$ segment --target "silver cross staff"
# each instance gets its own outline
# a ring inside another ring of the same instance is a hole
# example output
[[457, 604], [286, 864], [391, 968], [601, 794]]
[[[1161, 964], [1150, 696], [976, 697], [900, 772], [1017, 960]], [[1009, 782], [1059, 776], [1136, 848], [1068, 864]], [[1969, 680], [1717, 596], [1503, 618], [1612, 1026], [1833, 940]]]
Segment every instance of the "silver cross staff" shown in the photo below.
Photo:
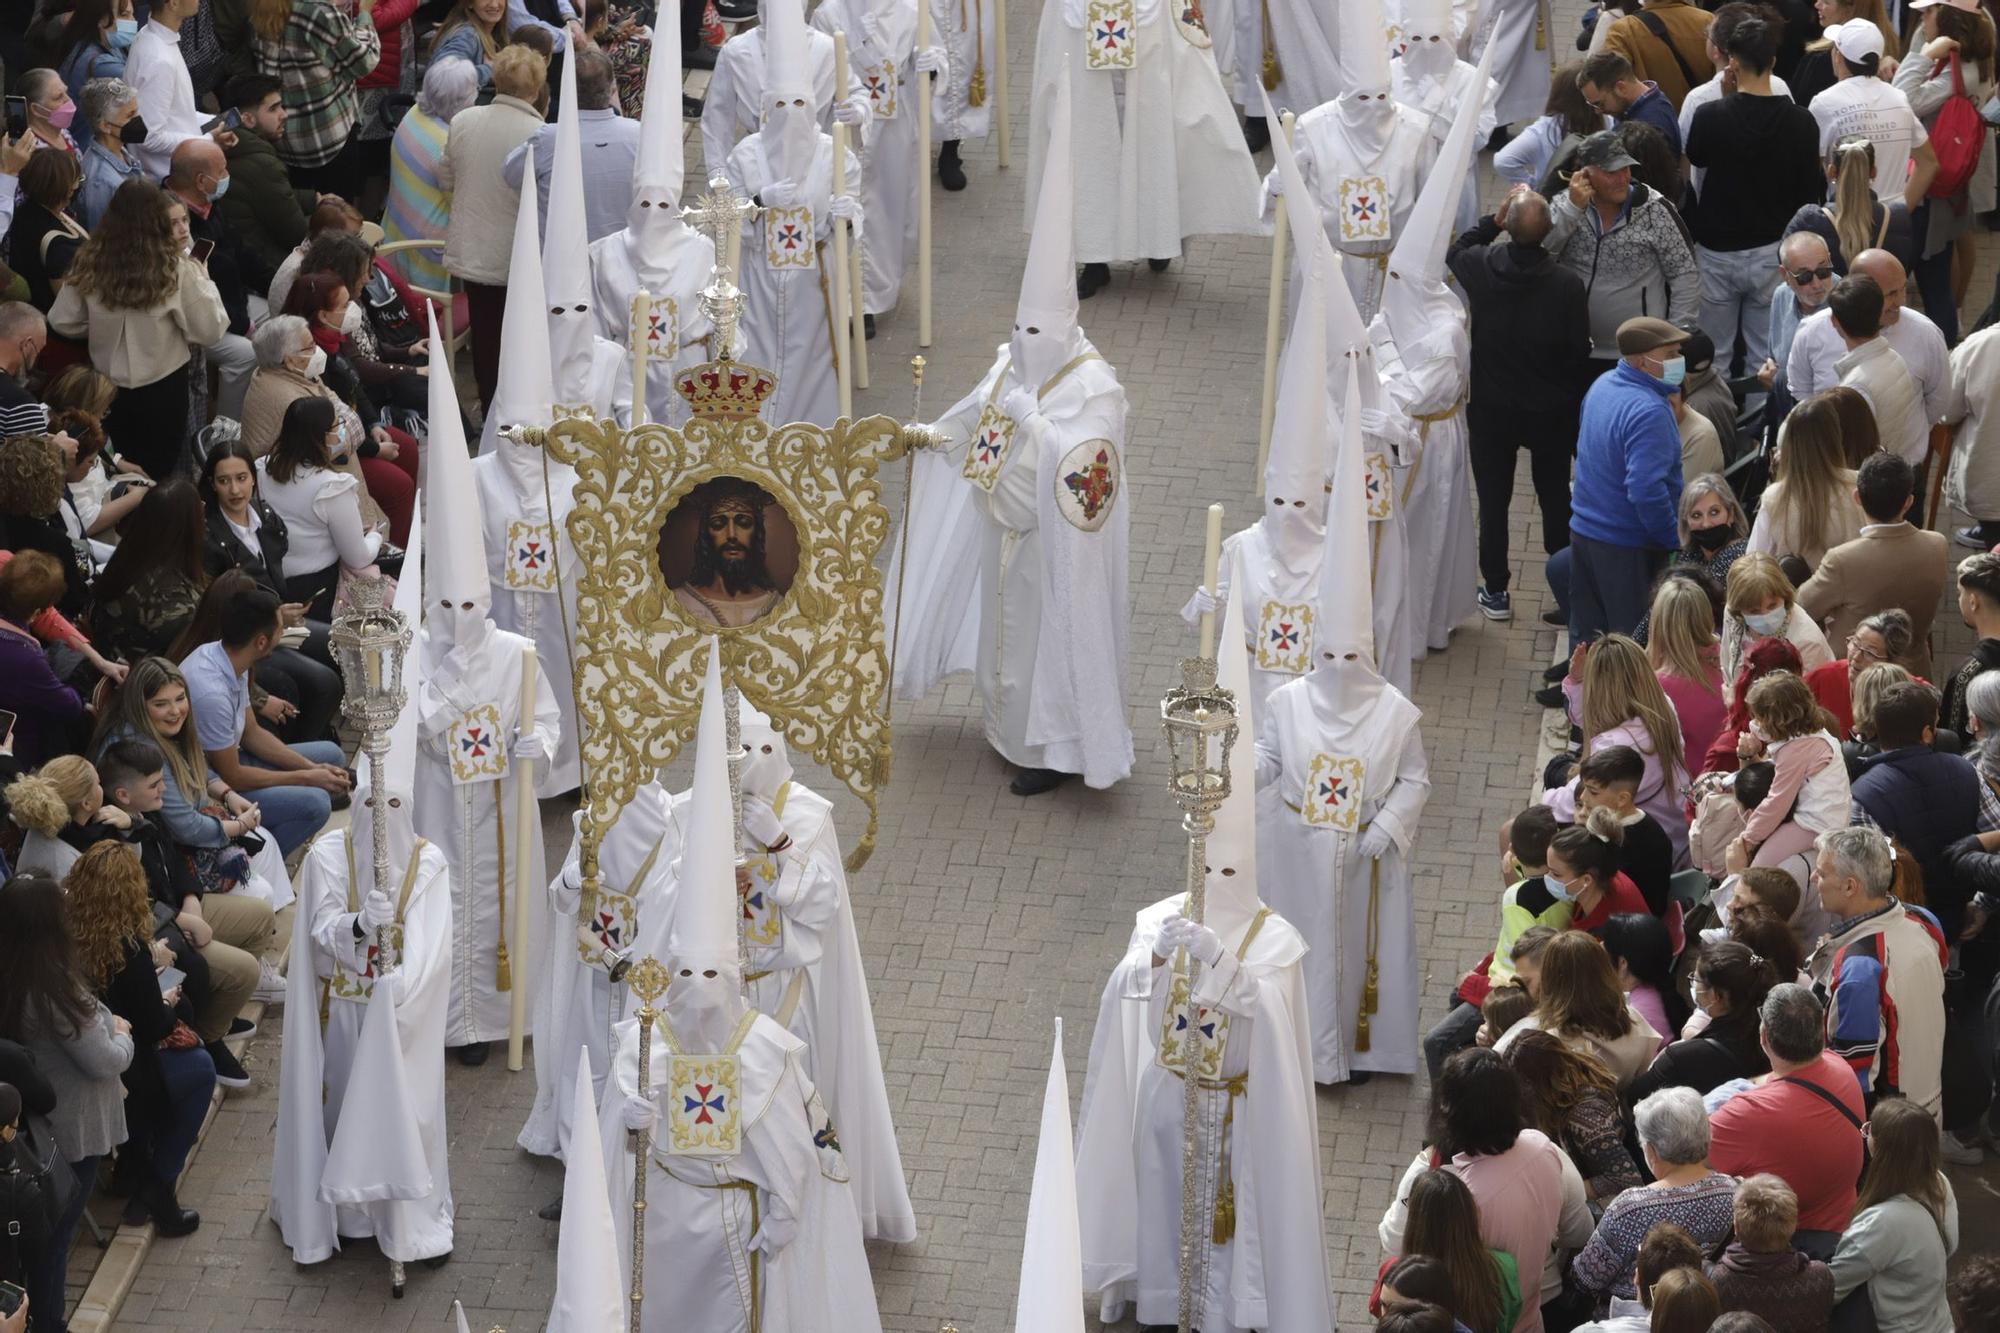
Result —
[[742, 293], [734, 282], [741, 225], [763, 212], [753, 201], [738, 196], [724, 176], [711, 176], [707, 189], [691, 207], [682, 208], [682, 218], [689, 226], [708, 235], [714, 243], [715, 261], [711, 281], [701, 292], [701, 304], [715, 331], [710, 350], [714, 359], [726, 359], [734, 347], [736, 326], [741, 315]]

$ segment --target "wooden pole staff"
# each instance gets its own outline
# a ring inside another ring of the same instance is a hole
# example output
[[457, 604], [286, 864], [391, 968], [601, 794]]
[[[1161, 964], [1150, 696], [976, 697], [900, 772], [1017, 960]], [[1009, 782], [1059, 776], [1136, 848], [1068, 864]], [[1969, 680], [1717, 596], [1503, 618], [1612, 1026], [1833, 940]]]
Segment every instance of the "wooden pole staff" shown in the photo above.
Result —
[[[849, 240], [847, 223], [836, 218], [832, 230], [834, 257], [833, 290], [834, 327], [833, 333], [838, 385], [839, 416], [852, 421], [854, 413], [853, 397], [854, 383], [852, 348], [861, 333], [849, 318]], [[847, 126], [836, 118], [832, 131], [833, 156], [832, 187], [836, 197], [846, 195]], [[834, 35], [837, 96], [845, 96], [849, 68], [845, 33], [836, 31]]]
[[[541, 867], [530, 867], [534, 830], [538, 817], [533, 760], [514, 760], [516, 791], [513, 860], [514, 879], [513, 934], [517, 974], [510, 988], [510, 1015], [507, 1069], [518, 1073], [523, 1067], [527, 996], [532, 969], [529, 941], [531, 895], [537, 891], [531, 883]], [[525, 729], [534, 727], [537, 692], [537, 657], [533, 647], [525, 647], [522, 656], [522, 687], [518, 727]]]
[[[851, 296], [851, 328], [848, 344], [853, 354], [852, 384], [855, 389], [866, 390], [870, 385], [869, 361], [865, 335], [865, 291], [862, 246], [858, 240], [848, 247], [850, 268], [847, 288]], [[848, 95], [850, 74], [844, 40], [836, 33], [836, 94], [843, 97]]]
[[[920, 72], [917, 102], [918, 118], [917, 168], [920, 182], [918, 224], [919, 346], [929, 348], [932, 344], [932, 253], [933, 237], [932, 214], [932, 77]], [[918, 0], [917, 50], [927, 49], [933, 41], [929, 0]]]
[[[670, 985], [667, 969], [651, 956], [642, 959], [632, 970], [628, 983], [641, 1002], [636, 1014], [638, 1021], [638, 1092], [641, 1097], [651, 1100], [651, 1029], [660, 1012], [654, 1005]], [[648, 1129], [635, 1132], [634, 1156], [633, 1211], [629, 1333], [640, 1333], [644, 1287], [647, 1172], [652, 1134]]]
[[997, 164], [1000, 169], [1010, 169], [1012, 142], [1008, 90], [1007, 0], [987, 0], [994, 5], [995, 40], [992, 58], [994, 71], [993, 116], [996, 133]]
[[[1257, 476], [1261, 478], [1268, 460], [1275, 415], [1275, 400], [1279, 359], [1281, 354], [1282, 328], [1287, 276], [1288, 200], [1281, 194], [1276, 202], [1266, 332], [1265, 362], [1261, 408]], [[1291, 142], [1295, 116], [1287, 110], [1280, 117], [1280, 131], [1287, 143]]]
[[635, 428], [648, 423], [647, 383], [647, 365], [650, 348], [650, 323], [651, 301], [650, 294], [642, 287], [632, 298], [629, 332], [633, 389], [630, 424]]

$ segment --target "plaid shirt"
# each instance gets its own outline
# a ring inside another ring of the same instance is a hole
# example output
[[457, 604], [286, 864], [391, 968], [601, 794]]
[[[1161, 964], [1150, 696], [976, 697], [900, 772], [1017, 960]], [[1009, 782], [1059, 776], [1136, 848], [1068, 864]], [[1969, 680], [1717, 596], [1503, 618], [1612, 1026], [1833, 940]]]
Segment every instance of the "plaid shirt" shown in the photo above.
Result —
[[374, 69], [381, 56], [381, 39], [368, 19], [351, 20], [327, 0], [295, 0], [285, 28], [276, 41], [255, 37], [255, 54], [259, 72], [279, 79], [288, 113], [278, 151], [289, 167], [308, 168], [322, 167], [344, 149], [360, 111], [356, 82]]

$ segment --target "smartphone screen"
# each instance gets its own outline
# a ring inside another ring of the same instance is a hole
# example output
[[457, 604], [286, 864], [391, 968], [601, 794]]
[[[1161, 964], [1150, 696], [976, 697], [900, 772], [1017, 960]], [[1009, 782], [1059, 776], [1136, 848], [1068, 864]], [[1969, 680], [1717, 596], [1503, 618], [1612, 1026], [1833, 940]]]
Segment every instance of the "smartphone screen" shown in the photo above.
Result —
[[240, 110], [236, 108], [230, 108], [224, 112], [221, 118], [222, 127], [232, 131], [240, 128], [242, 122]]
[[4, 739], [14, 728], [17, 718], [15, 713], [0, 709], [0, 741]]
[[214, 241], [204, 238], [193, 240], [190, 253], [193, 260], [198, 263], [206, 263], [214, 249]]
[[0, 1282], [0, 1316], [12, 1315], [20, 1309], [27, 1296], [23, 1287], [8, 1282]]
[[169, 967], [159, 973], [158, 978], [161, 993], [163, 996], [184, 983], [186, 976], [185, 972], [177, 968]]
[[27, 131], [28, 122], [27, 99], [22, 96], [6, 96], [4, 100], [7, 133], [10, 138], [17, 138]]

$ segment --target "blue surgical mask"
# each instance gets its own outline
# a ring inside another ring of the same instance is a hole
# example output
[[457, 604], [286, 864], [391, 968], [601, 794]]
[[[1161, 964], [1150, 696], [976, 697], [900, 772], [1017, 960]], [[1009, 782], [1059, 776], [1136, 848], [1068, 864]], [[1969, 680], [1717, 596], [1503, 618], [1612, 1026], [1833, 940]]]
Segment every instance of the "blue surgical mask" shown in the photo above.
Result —
[[232, 177], [224, 176], [216, 185], [212, 191], [208, 193], [208, 198], [211, 203], [218, 201], [227, 194]]
[[1678, 387], [1683, 383], [1686, 373], [1686, 364], [1684, 356], [1676, 356], [1662, 362], [1660, 378], [1663, 383], [1671, 387]]
[[1543, 878], [1550, 893], [1559, 901], [1568, 902], [1574, 901], [1574, 896], [1568, 884], [1558, 876], [1553, 873], [1547, 873]]
[[1781, 606], [1771, 611], [1746, 615], [1744, 619], [1748, 628], [1755, 634], [1768, 637], [1780, 633], [1786, 625], [1788, 613], [1785, 607]]
[[135, 19], [120, 19], [114, 20], [114, 26], [108, 37], [109, 48], [115, 51], [123, 51], [130, 47], [138, 31], [138, 24]]

